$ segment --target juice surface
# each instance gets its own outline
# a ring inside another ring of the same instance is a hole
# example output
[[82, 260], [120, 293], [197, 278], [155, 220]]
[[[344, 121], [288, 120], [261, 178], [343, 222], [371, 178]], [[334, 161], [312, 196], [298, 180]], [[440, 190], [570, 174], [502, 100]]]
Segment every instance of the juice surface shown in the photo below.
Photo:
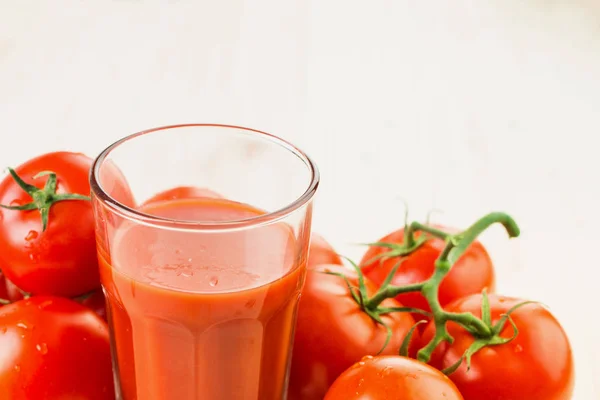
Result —
[[[102, 283], [107, 295], [112, 333], [115, 368], [119, 377], [120, 397], [125, 400], [234, 400], [279, 400], [283, 398], [287, 384], [286, 370], [290, 360], [296, 309], [305, 272], [304, 259], [298, 260], [300, 252], [290, 226], [281, 223], [243, 231], [215, 232], [188, 232], [171, 231], [125, 222], [113, 233], [109, 254], [99, 249]], [[142, 210], [146, 213], [174, 219], [201, 221], [239, 220], [263, 213], [250, 206], [222, 199], [192, 199], [167, 201], [146, 206]]]

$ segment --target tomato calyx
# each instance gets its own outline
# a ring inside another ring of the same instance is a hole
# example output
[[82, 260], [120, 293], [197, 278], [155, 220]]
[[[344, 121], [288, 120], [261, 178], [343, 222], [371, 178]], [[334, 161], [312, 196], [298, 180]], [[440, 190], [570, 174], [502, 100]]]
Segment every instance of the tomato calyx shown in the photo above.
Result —
[[[416, 221], [408, 224], [408, 207], [405, 202], [404, 224], [403, 239], [402, 243], [391, 243], [379, 241], [365, 244], [370, 247], [382, 247], [388, 249], [363, 263], [369, 265], [376, 261], [383, 261], [391, 258], [407, 256], [414, 252], [430, 239], [429, 234], [433, 236], [440, 237], [444, 239], [450, 235], [429, 225], [429, 221], [432, 213], [438, 211], [434, 209], [429, 213], [425, 225]], [[414, 234], [418, 231], [425, 233], [417, 238]]]
[[[504, 313], [496, 324], [492, 324], [491, 313], [487, 292], [485, 289], [482, 293], [482, 322], [488, 326], [491, 334], [484, 336], [480, 336], [478, 332], [465, 326], [463, 327], [473, 335], [475, 339], [458, 361], [441, 371], [447, 375], [454, 373], [465, 361], [468, 372], [471, 366], [471, 360], [472, 356], [482, 349], [486, 347], [501, 345], [509, 343], [515, 339], [519, 335], [519, 330], [512, 318], [511, 314], [523, 306], [534, 303], [533, 301], [525, 301], [517, 304]], [[507, 322], [511, 324], [513, 332], [512, 336], [508, 338], [501, 337], [500, 334], [504, 329]]]
[[43, 171], [35, 175], [34, 178], [35, 179], [45, 176], [49, 176], [42, 190], [33, 185], [27, 183], [21, 179], [14, 169], [8, 168], [9, 173], [18, 185], [28, 194], [32, 197], [33, 201], [29, 203], [17, 206], [5, 205], [0, 204], [0, 207], [7, 209], [24, 211], [33, 210], [39, 210], [42, 221], [42, 231], [46, 230], [48, 223], [50, 207], [57, 202], [69, 200], [78, 200], [91, 201], [90, 197], [81, 194], [69, 193], [57, 194], [57, 178], [56, 173], [49, 171]]
[[[417, 308], [409, 307], [386, 307], [380, 306], [384, 299], [377, 303], [373, 303], [372, 299], [376, 297], [379, 292], [390, 283], [401, 262], [400, 262], [390, 271], [378, 292], [370, 298], [367, 291], [364, 274], [358, 265], [351, 259], [341, 256], [350, 263], [357, 273], [357, 278], [358, 287], [352, 285], [347, 276], [341, 273], [324, 270], [323, 273], [336, 276], [343, 279], [354, 301], [357, 303], [361, 310], [377, 323], [383, 326], [386, 330], [386, 338], [382, 347], [377, 354], [380, 354], [388, 345], [392, 337], [393, 332], [391, 328], [383, 321], [382, 316], [396, 312], [401, 312], [418, 313], [429, 317], [432, 315], [428, 312]], [[415, 331], [413, 326], [412, 332]]]
[[[403, 201], [404, 205], [404, 221], [403, 238], [402, 243], [390, 243], [381, 241], [364, 244], [370, 247], [381, 247], [388, 250], [364, 262], [363, 265], [369, 265], [376, 261], [382, 262], [386, 259], [408, 256], [425, 244], [432, 237], [437, 237], [445, 240], [450, 234], [434, 227], [430, 226], [430, 220], [433, 213], [442, 211], [434, 208], [428, 213], [425, 224], [415, 221], [409, 224], [408, 206], [407, 202]], [[415, 232], [420, 232], [424, 234], [415, 238]]]
[[409, 346], [413, 336], [416, 329], [419, 325], [427, 323], [427, 321], [425, 320], [420, 320], [413, 325], [407, 333], [407, 334], [404, 339], [399, 350], [399, 355], [403, 357], [409, 357]]

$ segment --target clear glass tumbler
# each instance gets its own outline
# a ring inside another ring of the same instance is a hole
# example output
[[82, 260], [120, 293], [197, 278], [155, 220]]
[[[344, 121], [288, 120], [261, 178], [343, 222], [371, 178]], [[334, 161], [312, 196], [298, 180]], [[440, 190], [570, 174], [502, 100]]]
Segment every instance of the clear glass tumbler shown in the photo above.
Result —
[[259, 131], [233, 126], [193, 124], [164, 127], [134, 134], [111, 145], [98, 156], [92, 169], [91, 183], [102, 284], [107, 300], [117, 398], [124, 400], [285, 400], [298, 301], [304, 281], [311, 225], [312, 200], [319, 183], [319, 172], [312, 160], [300, 150], [281, 139]]

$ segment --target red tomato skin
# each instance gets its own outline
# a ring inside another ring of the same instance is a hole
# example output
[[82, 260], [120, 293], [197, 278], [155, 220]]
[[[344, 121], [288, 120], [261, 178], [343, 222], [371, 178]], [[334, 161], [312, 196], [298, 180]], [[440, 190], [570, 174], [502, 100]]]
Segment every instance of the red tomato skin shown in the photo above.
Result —
[[311, 241], [309, 249], [309, 253], [307, 267], [309, 268], [313, 268], [319, 265], [330, 264], [342, 265], [342, 260], [341, 258], [330, 244], [320, 235], [313, 232], [311, 235]]
[[355, 364], [340, 375], [333, 384], [323, 400], [422, 400], [426, 399], [463, 400], [462, 396], [454, 384], [444, 374], [428, 365], [424, 364], [413, 359], [396, 356], [379, 356], [375, 357], [368, 357]]
[[145, 201], [142, 205], [145, 205], [161, 201], [165, 201], [183, 199], [208, 198], [222, 198], [221, 195], [209, 189], [190, 186], [180, 186], [160, 192]]
[[30, 400], [37, 399], [52, 400], [75, 399], [98, 400], [114, 400], [114, 389], [110, 353], [108, 327], [94, 312], [68, 299], [50, 296], [37, 296], [29, 299], [22, 300], [0, 308], [0, 398], [8, 400]]
[[[444, 240], [433, 238], [428, 240], [420, 247], [408, 256], [400, 258], [396, 257], [389, 259], [368, 264], [368, 261], [387, 250], [380, 247], [370, 247], [363, 257], [360, 264], [363, 273], [377, 285], [381, 284], [395, 265], [401, 260], [404, 260], [392, 280], [392, 285], [404, 285], [423, 282], [433, 275], [435, 261], [439, 256], [445, 246]], [[441, 284], [439, 294], [440, 302], [443, 306], [456, 299], [475, 293], [481, 293], [485, 287], [490, 294], [495, 288], [495, 275], [492, 261], [489, 255], [481, 243], [475, 241], [455, 263], [451, 271]], [[399, 295], [396, 299], [405, 306], [418, 308], [430, 311], [426, 299], [419, 293], [407, 293]], [[384, 242], [403, 244], [404, 234], [404, 229], [400, 229], [389, 234], [378, 241]], [[417, 320], [427, 319], [419, 314], [414, 314], [413, 317]], [[453, 229], [437, 226], [437, 228], [452, 233]], [[417, 232], [414, 237], [419, 237], [421, 232]]]
[[[482, 349], [472, 357], [470, 372], [464, 363], [457, 371], [449, 376], [459, 389], [466, 400], [501, 400], [516, 399], [539, 400], [571, 400], [574, 383], [574, 365], [571, 347], [567, 335], [555, 317], [544, 307], [538, 304], [527, 304], [510, 315], [519, 329], [519, 335], [510, 343]], [[439, 369], [444, 369], [455, 363], [473, 342], [473, 338], [466, 330], [451, 321], [448, 325], [448, 330], [455, 340], [451, 346], [444, 342], [433, 354], [429, 364]], [[448, 312], [469, 312], [481, 318], [481, 295], [472, 295], [457, 300], [446, 307]], [[509, 309], [523, 300], [495, 295], [489, 295], [493, 323], [499, 320]], [[425, 329], [419, 347], [424, 346], [433, 336], [435, 330], [433, 324], [429, 323]], [[508, 338], [513, 336], [513, 328], [508, 322], [500, 336]]]
[[[42, 223], [39, 210], [23, 211], [0, 209], [0, 263], [7, 278], [24, 291], [33, 294], [43, 294], [73, 297], [90, 291], [100, 285], [95, 243], [94, 224], [91, 202], [83, 200], [70, 200], [55, 203], [50, 209], [48, 228], [42, 233]], [[26, 182], [42, 189], [48, 177], [32, 178], [40, 172], [49, 170], [56, 173], [58, 181], [57, 193], [72, 193], [90, 195], [89, 172], [92, 160], [83, 154], [66, 152], [55, 152], [42, 155], [28, 161], [15, 169], [18, 175]], [[0, 184], [0, 203], [6, 205], [25, 204], [31, 202], [32, 198], [23, 189], [19, 187], [12, 177], [8, 176]]]
[[0, 270], [0, 299], [5, 300], [12, 302], [20, 300], [24, 297], [23, 293], [11, 282], [7, 279]]
[[[322, 400], [329, 387], [342, 372], [367, 355], [376, 355], [381, 349], [385, 341], [386, 329], [372, 320], [367, 314], [363, 312], [352, 298], [343, 279], [336, 276], [328, 275], [322, 271], [340, 272], [345, 274], [353, 285], [357, 285], [356, 273], [342, 266], [336, 265], [321, 265], [309, 271], [299, 304], [292, 361], [288, 399], [293, 400]], [[394, 333], [390, 342], [381, 354], [397, 354], [403, 338], [414, 324], [414, 319], [407, 313], [395, 313], [382, 316], [385, 323], [393, 329]], [[391, 307], [400, 306], [394, 299], [384, 301], [383, 306]], [[366, 279], [366, 283], [370, 296], [375, 292], [375, 286]]]

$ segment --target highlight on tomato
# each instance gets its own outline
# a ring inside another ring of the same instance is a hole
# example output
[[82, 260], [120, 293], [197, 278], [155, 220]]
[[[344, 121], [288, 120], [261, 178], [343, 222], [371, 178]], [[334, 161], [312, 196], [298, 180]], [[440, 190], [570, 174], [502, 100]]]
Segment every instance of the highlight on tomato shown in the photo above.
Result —
[[44, 399], [48, 400], [67, 399], [110, 400], [115, 398], [111, 362], [108, 327], [93, 311], [66, 298], [50, 296], [36, 296], [0, 307], [0, 399], [23, 400]]
[[[376, 284], [380, 285], [396, 265], [401, 262], [401, 267], [397, 269], [391, 283], [398, 286], [422, 283], [433, 275], [435, 262], [445, 248], [445, 238], [452, 232], [456, 233], [456, 229], [439, 226], [431, 226], [414, 222], [400, 229], [388, 234], [370, 246], [360, 262], [363, 273]], [[442, 306], [447, 304], [454, 300], [471, 294], [478, 293], [485, 289], [489, 292], [493, 292], [495, 285], [495, 274], [492, 260], [483, 245], [478, 241], [474, 241], [457, 260], [453, 260], [453, 268], [441, 284], [439, 290], [439, 300]], [[428, 303], [420, 292], [410, 292], [400, 294], [395, 298], [404, 305], [430, 311]], [[412, 315], [418, 320], [427, 319], [422, 315]]]
[[[437, 369], [412, 359], [398, 356], [366, 356], [341, 374], [335, 381], [326, 394], [324, 400], [361, 400], [365, 399], [380, 400], [420, 400], [424, 399], [439, 400], [463, 400], [462, 395], [452, 381]], [[478, 399], [488, 399], [484, 395]]]
[[[489, 331], [475, 329], [475, 335], [464, 327], [454, 322], [447, 322], [448, 333], [453, 339], [452, 344], [444, 342], [435, 348], [429, 363], [440, 370], [450, 370], [450, 378], [458, 387], [466, 400], [476, 400], [484, 398], [491, 400], [511, 399], [546, 400], [566, 400], [571, 399], [574, 383], [574, 365], [571, 346], [565, 332], [560, 324], [547, 308], [539, 304], [513, 298], [496, 295], [489, 296], [478, 294], [459, 299], [446, 307], [447, 312], [456, 314], [469, 313], [483, 320]], [[435, 327], [430, 323], [425, 330], [420, 345], [425, 346], [435, 335]]]
[[309, 268], [313, 268], [319, 265], [331, 264], [342, 265], [342, 259], [338, 253], [334, 249], [332, 245], [326, 241], [324, 237], [312, 231], [307, 266]]
[[[13, 169], [9, 169], [10, 173], [0, 183], [0, 265], [6, 277], [23, 291], [35, 295], [41, 294], [74, 297], [98, 288], [100, 284], [96, 251], [93, 213], [89, 197], [90, 191], [89, 176], [92, 160], [83, 154], [67, 152], [52, 152], [32, 159]], [[125, 182], [121, 182], [122, 190], [128, 187]]]
[[289, 400], [322, 400], [329, 387], [342, 372], [367, 355], [388, 354], [398, 354], [402, 342], [414, 325], [414, 318], [396, 301], [390, 298], [371, 304], [369, 299], [376, 295], [377, 288], [374, 284], [360, 274], [357, 266], [354, 271], [339, 265], [320, 265], [308, 271], [305, 284], [299, 304], [288, 395]]
[[24, 293], [5, 277], [0, 269], [0, 305], [5, 302], [8, 303], [12, 302], [17, 301], [24, 298], [25, 293]]

